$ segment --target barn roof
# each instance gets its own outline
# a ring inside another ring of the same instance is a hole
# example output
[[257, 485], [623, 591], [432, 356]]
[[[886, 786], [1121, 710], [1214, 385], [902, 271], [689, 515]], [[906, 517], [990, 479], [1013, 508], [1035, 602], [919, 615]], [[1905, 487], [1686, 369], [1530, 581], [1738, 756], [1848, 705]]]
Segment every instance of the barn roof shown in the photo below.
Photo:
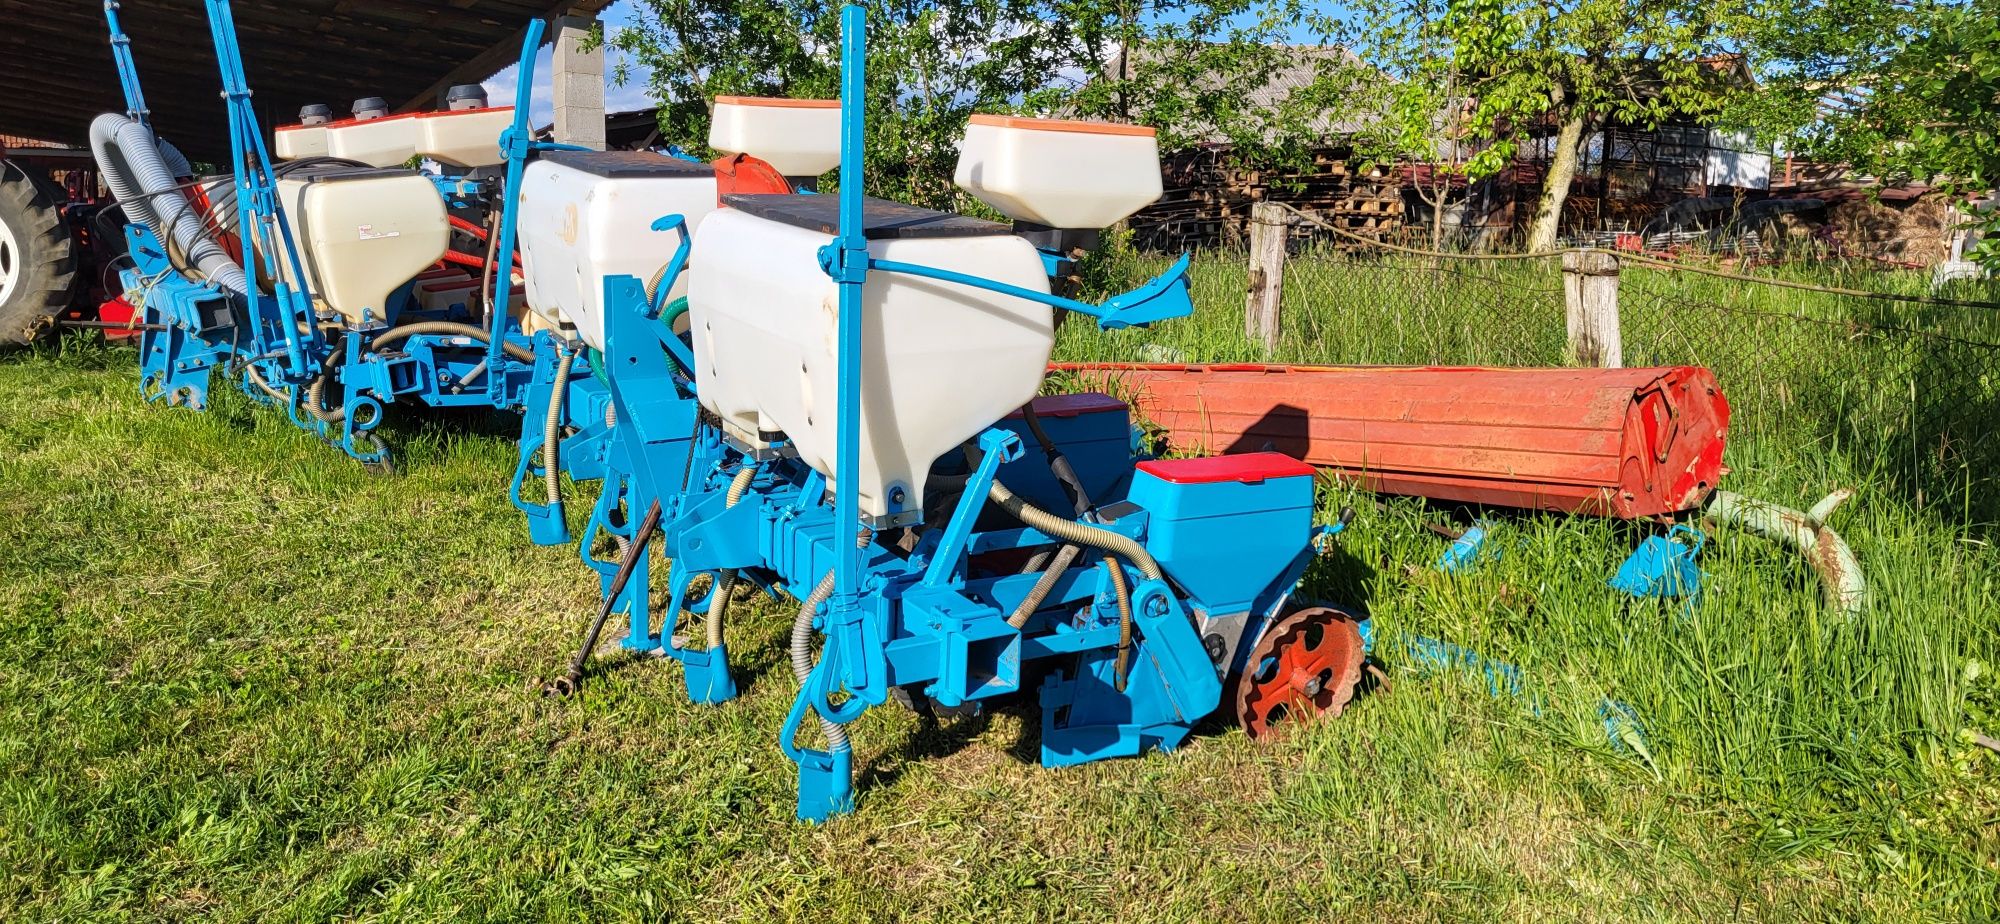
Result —
[[[263, 127], [295, 121], [299, 106], [323, 101], [342, 114], [356, 97], [381, 96], [400, 109], [432, 108], [451, 83], [480, 81], [516, 58], [526, 25], [531, 19], [601, 11], [611, 0], [236, 0], [232, 7], [249, 82]], [[125, 110], [110, 52], [102, 3], [91, 0], [0, 0], [0, 125], [0, 132], [75, 144], [86, 140], [88, 124], [100, 112]], [[198, 159], [221, 160], [227, 150], [225, 110], [219, 97], [220, 79], [202, 0], [124, 0], [119, 10], [156, 128]]]

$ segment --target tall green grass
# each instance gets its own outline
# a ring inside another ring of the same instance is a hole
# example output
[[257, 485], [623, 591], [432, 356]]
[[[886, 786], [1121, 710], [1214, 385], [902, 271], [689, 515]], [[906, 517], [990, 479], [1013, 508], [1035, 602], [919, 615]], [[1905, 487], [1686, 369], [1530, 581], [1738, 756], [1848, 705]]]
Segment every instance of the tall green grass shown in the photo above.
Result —
[[[1993, 547], [2000, 497], [2000, 311], [1887, 303], [1630, 266], [1622, 278], [1623, 345], [1627, 365], [1696, 364], [1714, 368], [1733, 407], [1726, 488], [1802, 509], [1836, 487], [1857, 487], [1861, 499], [1832, 523], [1854, 546], [1873, 587], [1873, 601], [1851, 620], [1823, 609], [1802, 558], [1751, 536], [1721, 530], [1701, 560], [1708, 580], [1698, 608], [1636, 603], [1607, 591], [1603, 583], [1647, 529], [1603, 521], [1547, 515], [1507, 515], [1494, 535], [1497, 557], [1464, 577], [1428, 570], [1440, 543], [1417, 528], [1424, 510], [1401, 502], [1358, 524], [1369, 550], [1311, 573], [1307, 582], [1327, 597], [1364, 606], [1376, 617], [1388, 660], [1409, 634], [1446, 639], [1523, 668], [1541, 705], [1510, 718], [1601, 757], [1614, 750], [1597, 715], [1603, 696], [1631, 705], [1643, 719], [1650, 747], [1635, 761], [1698, 804], [1733, 803], [1764, 819], [1748, 835], [1782, 853], [1872, 849], [1886, 873], [1990, 902], [1997, 846], [1990, 779], [1970, 801], [1942, 781], [1990, 758], [1970, 754], [1968, 728], [1994, 722], [1992, 670], [2000, 636], [2000, 555]], [[1487, 263], [1309, 254], [1293, 258], [1286, 269], [1282, 339], [1270, 352], [1244, 333], [1242, 255], [1213, 253], [1197, 264], [1195, 317], [1142, 332], [1104, 332], [1070, 322], [1059, 339], [1059, 360], [1116, 361], [1558, 365], [1564, 361], [1564, 315], [1559, 269], [1549, 261]], [[1804, 282], [1914, 294], [1924, 292], [1921, 273], [1786, 269], [1776, 274]], [[1122, 254], [1106, 281], [1141, 278], [1160, 262]], [[1941, 836], [1959, 811], [1986, 819]], [[1370, 786], [1327, 784], [1340, 797], [1356, 797]]]
[[[1628, 264], [1621, 277], [1622, 342], [1626, 366], [1697, 364], [1714, 370], [1733, 406], [1732, 437], [1746, 463], [1772, 450], [1783, 456], [1822, 453], [1844, 454], [1872, 487], [1901, 496], [1949, 521], [1970, 521], [1989, 531], [2000, 522], [2000, 439], [1991, 435], [2000, 416], [2000, 309], [1916, 305], [1810, 292]], [[1565, 361], [1565, 315], [1559, 262], [1551, 259], [1517, 261], [1429, 260], [1392, 254], [1373, 257], [1322, 251], [1294, 256], [1285, 268], [1281, 341], [1269, 352], [1242, 329], [1246, 270], [1242, 253], [1204, 253], [1192, 272], [1196, 316], [1142, 332], [1097, 330], [1081, 320], [1063, 325], [1056, 357], [1069, 361], [1245, 362], [1482, 365], [1562, 365]], [[1795, 282], [1912, 295], [1926, 292], [1926, 274], [1836, 265], [1811, 268], [1791, 266], [1756, 271]], [[1127, 286], [1167, 267], [1164, 258], [1110, 250], [1090, 278], [1100, 292]], [[2000, 283], [1960, 284], [1950, 295], [2000, 302]]]

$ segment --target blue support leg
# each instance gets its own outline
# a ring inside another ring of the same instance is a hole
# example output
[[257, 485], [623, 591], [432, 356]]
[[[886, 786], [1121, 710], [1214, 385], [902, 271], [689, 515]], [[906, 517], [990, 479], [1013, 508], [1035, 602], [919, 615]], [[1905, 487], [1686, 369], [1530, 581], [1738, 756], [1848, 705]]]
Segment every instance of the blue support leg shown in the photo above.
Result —
[[538, 482], [547, 476], [542, 464], [550, 402], [558, 399], [554, 392], [559, 365], [568, 359], [551, 335], [543, 333], [534, 338], [536, 360], [530, 384], [525, 393], [521, 433], [517, 448], [517, 464], [509, 489], [509, 499], [526, 517], [530, 541], [538, 545], [565, 545], [572, 540], [561, 503], [539, 503], [527, 500], [523, 493], [531, 481]]

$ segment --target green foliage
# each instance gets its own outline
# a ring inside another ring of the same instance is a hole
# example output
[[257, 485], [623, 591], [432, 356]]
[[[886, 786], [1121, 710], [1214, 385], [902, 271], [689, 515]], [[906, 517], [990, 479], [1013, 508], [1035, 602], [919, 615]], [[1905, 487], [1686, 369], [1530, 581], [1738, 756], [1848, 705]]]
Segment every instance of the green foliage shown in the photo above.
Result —
[[1890, 179], [1955, 180], [1979, 190], [2000, 182], [2000, 2], [1985, 0], [1907, 2], [1903, 0], [1825, 0], [1805, 4], [1769, 0], [1747, 23], [1746, 38], [1764, 78], [1765, 92], [1740, 102], [1743, 114], [1784, 135], [1787, 145], [1803, 153], [1850, 164], [1861, 171]]
[[1525, 0], [1453, 0], [1445, 25], [1462, 71], [1471, 77], [1471, 133], [1492, 142], [1472, 158], [1468, 171], [1475, 176], [1489, 176], [1504, 168], [1530, 133], [1579, 116], [1596, 125], [1612, 122], [1650, 128], [1676, 116], [1707, 118], [1719, 112], [1731, 94], [1741, 89], [1726, 71], [1710, 64], [1731, 51], [1720, 25], [1728, 5], [1696, 0], [1567, 0], [1550, 4]]
[[[950, 181], [965, 120], [977, 111], [1111, 119], [1155, 126], [1166, 148], [1219, 137], [1257, 149], [1289, 122], [1276, 108], [1251, 105], [1247, 96], [1287, 59], [1276, 43], [1300, 12], [1300, 0], [958, 0], [932, 5], [877, 1], [870, 4], [868, 191], [938, 208], [968, 205]], [[641, 0], [636, 25], [611, 33], [605, 41], [628, 55], [624, 77], [635, 63], [649, 69], [652, 95], [662, 102], [662, 136], [692, 150], [704, 147], [712, 98], [720, 94], [831, 98], [838, 93], [838, 6], [801, 0], [752, 5], [723, 0]]]
[[[1803, 4], [1787, 0], [1764, 0], [1743, 23], [1743, 39], [1765, 80], [1764, 93], [1738, 101], [1736, 117], [1780, 137], [1786, 148], [1889, 180], [1938, 183], [1954, 190], [1984, 191], [2000, 184], [2000, 0], [1820, 0]], [[1975, 216], [1986, 238], [1971, 256], [1989, 266], [2000, 266], [2000, 213], [1988, 209]]]

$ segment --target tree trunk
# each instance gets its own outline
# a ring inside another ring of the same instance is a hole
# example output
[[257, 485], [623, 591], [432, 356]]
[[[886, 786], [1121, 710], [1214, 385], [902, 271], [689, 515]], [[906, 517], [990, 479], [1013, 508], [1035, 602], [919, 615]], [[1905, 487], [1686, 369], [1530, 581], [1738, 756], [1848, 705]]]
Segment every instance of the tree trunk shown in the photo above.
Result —
[[1529, 251], [1537, 252], [1553, 249], [1556, 244], [1562, 210], [1578, 167], [1585, 117], [1581, 112], [1573, 112], [1562, 123], [1554, 148], [1527, 246]]
[[1432, 218], [1430, 249], [1434, 252], [1441, 252], [1444, 234], [1445, 204], [1449, 194], [1448, 184], [1441, 181], [1433, 188], [1433, 196], [1429, 204], [1431, 208]]

